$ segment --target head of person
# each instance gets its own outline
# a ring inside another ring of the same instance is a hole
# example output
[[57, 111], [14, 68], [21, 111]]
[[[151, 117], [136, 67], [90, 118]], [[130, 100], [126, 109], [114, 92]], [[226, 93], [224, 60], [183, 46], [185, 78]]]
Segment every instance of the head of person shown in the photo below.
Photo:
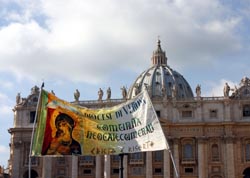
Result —
[[72, 130], [73, 132], [74, 125], [74, 121], [69, 115], [62, 113], [58, 115], [55, 120], [55, 125], [57, 129], [56, 137], [57, 135], [57, 137], [62, 136], [71, 136]]

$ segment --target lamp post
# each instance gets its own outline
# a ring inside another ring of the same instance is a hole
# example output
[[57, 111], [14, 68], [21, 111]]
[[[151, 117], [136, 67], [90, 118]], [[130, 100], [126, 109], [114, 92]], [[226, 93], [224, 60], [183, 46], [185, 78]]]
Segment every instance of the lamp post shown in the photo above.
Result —
[[123, 172], [124, 168], [123, 161], [124, 155], [129, 155], [127, 154], [121, 153], [123, 154], [119, 154], [120, 160], [120, 168], [118, 169], [120, 169], [119, 173], [120, 171], [119, 177], [122, 178], [124, 177], [124, 173]]
[[120, 160], [120, 178], [123, 178], [123, 169], [124, 171], [123, 162], [124, 154], [119, 154]]

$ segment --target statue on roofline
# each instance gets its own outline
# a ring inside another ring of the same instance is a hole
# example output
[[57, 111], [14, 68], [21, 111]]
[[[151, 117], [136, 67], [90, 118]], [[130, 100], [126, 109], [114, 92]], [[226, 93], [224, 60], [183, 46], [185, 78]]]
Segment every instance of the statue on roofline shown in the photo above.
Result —
[[103, 91], [100, 87], [98, 93], [98, 101], [101, 101], [103, 97]]
[[224, 94], [224, 97], [229, 97], [230, 86], [229, 86], [227, 82], [226, 82], [223, 90]]
[[78, 89], [77, 88], [74, 94], [75, 101], [79, 101], [80, 93]]
[[125, 86], [124, 85], [121, 89], [122, 91], [122, 95], [123, 99], [126, 99], [127, 97], [127, 91]]
[[196, 93], [197, 97], [200, 97], [201, 95], [201, 85], [199, 83], [196, 88]]
[[111, 98], [111, 89], [112, 88], [108, 87], [107, 92], [107, 100], [110, 100]]

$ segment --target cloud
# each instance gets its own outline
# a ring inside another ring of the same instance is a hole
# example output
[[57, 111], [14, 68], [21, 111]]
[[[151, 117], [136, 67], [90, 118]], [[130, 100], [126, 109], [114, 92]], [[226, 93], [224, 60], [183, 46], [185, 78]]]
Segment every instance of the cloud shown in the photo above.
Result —
[[[223, 91], [223, 89], [225, 85], [225, 83], [229, 83], [228, 84], [232, 90], [233, 88], [234, 90], [235, 86], [238, 86], [238, 83], [227, 79], [221, 79], [220, 81], [215, 83], [216, 82], [208, 82], [207, 86], [211, 89], [209, 90], [207, 90], [204, 94], [203, 96], [210, 96], [208, 97], [215, 96], [224, 96]], [[231, 91], [230, 94], [232, 93]]]
[[5, 105], [0, 105], [2, 107], [0, 109], [1, 115], [8, 115], [12, 114], [11, 110], [13, 107]]
[[14, 85], [14, 83], [10, 81], [1, 80], [0, 78], [1, 87], [0, 85], [0, 87], [6, 89], [12, 89]]
[[1, 145], [0, 146], [0, 154], [4, 154], [9, 153], [9, 148], [5, 146]]
[[159, 0], [153, 2], [149, 0], [145, 1], [124, 1], [106, 0], [97, 2], [92, 0], [80, 1], [75, 0], [71, 1], [64, 0], [58, 1], [51, 1], [47, 0], [35, 2], [25, 3], [21, 0], [15, 1], [18, 7], [14, 10], [4, 12], [9, 22], [0, 28], [0, 54], [4, 62], [0, 67], [1, 71], [7, 70], [12, 72], [19, 80], [26, 79], [32, 80], [51, 79], [55, 78], [63, 80], [80, 81], [91, 83], [97, 83], [106, 79], [110, 74], [114, 70], [118, 71], [122, 69], [126, 69], [131, 72], [138, 71], [138, 66], [143, 70], [149, 66], [151, 54], [155, 47], [156, 36], [160, 35], [163, 48], [167, 53], [170, 58], [170, 63], [174, 63], [180, 67], [185, 67], [202, 63], [209, 64], [212, 58], [216, 59], [219, 56], [237, 51], [242, 47], [235, 32], [236, 28], [241, 21], [241, 18], [231, 12], [231, 10], [221, 5], [219, 0], [209, 0], [203, 1], [193, 0], [188, 3], [182, 0], [167, 1]]
[[12, 106], [13, 102], [9, 99], [7, 95], [0, 93], [0, 111], [1, 115], [0, 113], [1, 116], [5, 115], [4, 116], [8, 115], [8, 116], [12, 114]]

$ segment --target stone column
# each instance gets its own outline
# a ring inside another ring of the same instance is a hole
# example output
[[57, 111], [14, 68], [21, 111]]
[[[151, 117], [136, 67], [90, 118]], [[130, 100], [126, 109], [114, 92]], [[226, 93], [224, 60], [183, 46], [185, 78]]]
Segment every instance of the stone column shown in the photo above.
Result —
[[20, 148], [21, 150], [21, 145], [18, 143], [14, 143], [13, 155], [12, 162], [12, 169], [11, 173], [12, 173], [11, 177], [19, 177], [23, 176], [21, 175], [20, 164], [20, 158], [22, 154], [21, 153]]
[[170, 154], [169, 150], [164, 150], [164, 160], [163, 169], [164, 173], [163, 171], [164, 176], [162, 177], [166, 178], [170, 178], [170, 160], [171, 162], [170, 158]]
[[[174, 163], [176, 167], [177, 172], [178, 172], [180, 178], [180, 172], [179, 163], [180, 165], [179, 160], [179, 139], [175, 138], [177, 139], [174, 139], [173, 145], [173, 149], [174, 153], [173, 152]], [[178, 178], [176, 175], [175, 170], [173, 170], [174, 172], [174, 178]]]
[[205, 151], [205, 142], [204, 138], [198, 138], [198, 174], [199, 176], [197, 177], [202, 178], [206, 178], [206, 168], [205, 159], [206, 161], [205, 155], [207, 155], [207, 153]]
[[228, 98], [226, 98], [224, 102], [224, 117], [225, 121], [231, 121], [230, 114], [231, 116], [230, 112], [231, 113], [229, 102], [230, 102]]
[[225, 177], [230, 178], [235, 178], [235, 173], [234, 156], [233, 139], [232, 137], [228, 137], [226, 138], [225, 139], [225, 147], [224, 164], [226, 165], [225, 168]]
[[200, 100], [200, 98], [198, 102], [197, 100], [197, 107], [196, 111], [197, 115], [196, 118], [200, 118], [201, 123], [203, 120], [204, 122], [204, 119], [202, 109], [202, 105]]
[[45, 178], [52, 178], [52, 174], [51, 176], [52, 170], [52, 157], [49, 157], [45, 156], [41, 158], [43, 159], [42, 177]]
[[153, 152], [150, 151], [146, 152], [146, 178], [152, 178], [152, 153]]
[[123, 162], [124, 170], [123, 171], [124, 175], [123, 178], [128, 178], [128, 155], [124, 155]]
[[102, 166], [101, 157], [102, 156], [98, 155], [94, 158], [96, 158], [96, 178], [101, 178], [102, 176], [101, 172], [102, 173], [101, 169], [102, 170], [101, 164]]
[[72, 158], [72, 163], [71, 174], [72, 176], [70, 177], [74, 178], [78, 178], [78, 157], [73, 155], [71, 156]]
[[111, 176], [111, 171], [110, 168], [111, 170], [110, 156], [111, 155], [105, 155], [104, 158], [104, 178], [110, 178]]

